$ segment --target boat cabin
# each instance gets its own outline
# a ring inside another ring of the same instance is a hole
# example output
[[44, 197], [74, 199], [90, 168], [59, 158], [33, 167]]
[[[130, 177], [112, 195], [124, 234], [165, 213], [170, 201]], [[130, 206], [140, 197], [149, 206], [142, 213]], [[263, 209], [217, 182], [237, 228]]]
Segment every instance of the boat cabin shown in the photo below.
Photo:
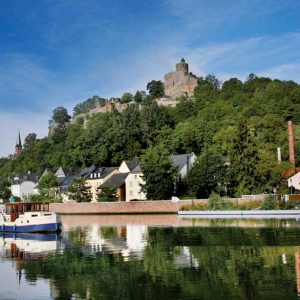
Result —
[[41, 211], [45, 212], [49, 211], [49, 203], [39, 202], [36, 202], [32, 203], [6, 203], [5, 206], [5, 213], [6, 215], [10, 215], [10, 222], [14, 222], [18, 217], [26, 212], [41, 212]]

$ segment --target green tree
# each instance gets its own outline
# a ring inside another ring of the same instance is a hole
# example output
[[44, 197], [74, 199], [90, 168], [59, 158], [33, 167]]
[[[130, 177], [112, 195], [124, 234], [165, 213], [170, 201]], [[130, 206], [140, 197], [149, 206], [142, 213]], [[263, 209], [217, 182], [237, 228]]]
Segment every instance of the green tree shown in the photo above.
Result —
[[40, 179], [37, 186], [42, 196], [49, 198], [56, 198], [58, 183], [57, 177], [51, 172], [49, 172], [40, 178]]
[[130, 106], [121, 114], [117, 117], [114, 123], [112, 130], [107, 134], [111, 133], [113, 136], [110, 145], [109, 149], [112, 154], [111, 160], [113, 164], [119, 164], [123, 160], [129, 159], [133, 159], [137, 157], [141, 154], [142, 144], [142, 133], [140, 121], [140, 113], [134, 106]]
[[66, 108], [62, 107], [57, 107], [57, 108], [53, 110], [52, 120], [57, 124], [60, 126], [64, 126], [68, 123], [69, 123], [71, 118], [68, 114], [68, 112]]
[[259, 188], [256, 183], [259, 181], [257, 167], [259, 164], [259, 158], [258, 149], [255, 138], [256, 134], [255, 130], [252, 127], [248, 128], [246, 120], [240, 120], [229, 152], [229, 178], [231, 193], [237, 196], [244, 194], [259, 192]]
[[186, 96], [182, 96], [179, 98], [179, 102], [176, 106], [172, 112], [173, 112], [174, 119], [176, 123], [178, 123], [187, 119], [192, 116], [194, 116], [197, 112], [195, 108], [195, 102], [193, 99], [185, 97]]
[[78, 202], [90, 202], [92, 198], [90, 187], [86, 184], [86, 180], [83, 178], [75, 178], [68, 187], [68, 191], [70, 194], [70, 198], [77, 201]]
[[159, 107], [156, 101], [152, 98], [148, 96], [146, 100], [143, 103], [140, 115], [141, 126], [143, 139], [147, 145], [153, 144], [162, 127], [166, 125], [173, 126], [173, 120], [171, 116], [165, 107]]
[[123, 93], [123, 94], [121, 98], [121, 103], [128, 103], [132, 101], [133, 101], [133, 96], [130, 92], [127, 92]]
[[30, 133], [25, 137], [24, 148], [32, 148], [34, 144], [37, 140], [37, 135], [34, 133]]
[[207, 198], [213, 192], [226, 193], [226, 174], [227, 170], [224, 159], [219, 153], [216, 149], [209, 149], [204, 152], [197, 160], [192, 167], [190, 171], [187, 176], [187, 182], [189, 193], [193, 194], [197, 198]]
[[161, 80], [157, 81], [153, 80], [147, 84], [147, 90], [148, 90], [150, 95], [154, 98], [164, 97], [164, 86]]
[[1, 178], [0, 176], [0, 199], [3, 199], [4, 201], [8, 201], [8, 198], [9, 200], [11, 194], [10, 187], [10, 182], [5, 178]]
[[143, 101], [143, 95], [140, 91], [136, 91], [136, 94], [134, 96], [134, 101], [139, 104], [140, 103]]
[[105, 187], [101, 189], [101, 193], [98, 194], [98, 201], [101, 202], [113, 202], [118, 201], [117, 193], [116, 188]]
[[174, 186], [176, 178], [177, 171], [171, 162], [169, 152], [164, 148], [160, 146], [152, 147], [147, 149], [142, 157], [141, 161], [141, 165], [143, 172], [143, 178], [145, 182], [143, 189], [147, 195], [147, 199], [157, 200], [170, 199], [173, 194], [174, 196]]

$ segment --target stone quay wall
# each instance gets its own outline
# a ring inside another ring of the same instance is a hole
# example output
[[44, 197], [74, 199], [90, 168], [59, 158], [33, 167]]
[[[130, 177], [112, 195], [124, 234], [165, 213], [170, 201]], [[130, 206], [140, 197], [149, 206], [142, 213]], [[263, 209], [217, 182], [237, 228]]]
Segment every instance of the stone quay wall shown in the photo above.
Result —
[[185, 205], [198, 204], [204, 204], [208, 201], [204, 199], [202, 200], [181, 200], [178, 202], [173, 202], [169, 200], [151, 201], [144, 201], [122, 202], [100, 203], [50, 203], [50, 210], [59, 214], [125, 214], [177, 214], [180, 209]]
[[[177, 202], [173, 202], [169, 200], [145, 201], [120, 202], [100, 203], [78, 203], [74, 202], [62, 203], [50, 203], [50, 210], [59, 214], [74, 215], [111, 214], [177, 214], [184, 206], [193, 205], [203, 205], [207, 204], [208, 199], [199, 199], [195, 200], [181, 200]], [[249, 202], [259, 200], [253, 197], [252, 198], [230, 198], [226, 200], [236, 203], [244, 204]]]

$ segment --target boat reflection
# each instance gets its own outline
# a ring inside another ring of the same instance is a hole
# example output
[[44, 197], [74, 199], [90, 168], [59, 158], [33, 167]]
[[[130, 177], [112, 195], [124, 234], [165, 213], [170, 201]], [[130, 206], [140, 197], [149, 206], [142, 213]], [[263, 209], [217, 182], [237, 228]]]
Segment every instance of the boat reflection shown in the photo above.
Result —
[[19, 233], [0, 233], [0, 256], [5, 259], [8, 259], [18, 261], [24, 261], [31, 260], [44, 259], [48, 254], [57, 250], [59, 246], [60, 242], [59, 236], [56, 234], [41, 234]]

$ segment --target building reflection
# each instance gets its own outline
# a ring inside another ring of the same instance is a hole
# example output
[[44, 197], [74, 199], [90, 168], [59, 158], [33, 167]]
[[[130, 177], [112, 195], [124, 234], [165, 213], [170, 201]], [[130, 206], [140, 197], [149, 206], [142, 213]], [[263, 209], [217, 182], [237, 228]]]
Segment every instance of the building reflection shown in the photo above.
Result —
[[95, 253], [100, 252], [117, 253], [121, 254], [124, 260], [128, 260], [132, 258], [137, 259], [141, 259], [143, 256], [144, 250], [147, 245], [147, 238], [148, 228], [146, 225], [130, 224], [123, 226], [119, 226], [111, 227], [101, 226], [94, 224], [86, 228], [87, 234], [88, 247], [90, 252]]
[[[83, 251], [87, 254], [95, 254], [99, 252], [118, 254], [123, 257], [124, 261], [137, 260], [142, 260], [144, 257], [145, 250], [148, 244], [148, 226], [141, 224], [129, 224], [122, 226], [101, 226], [95, 224], [85, 227], [86, 235], [86, 244]], [[197, 268], [199, 264], [190, 251], [190, 248], [185, 246], [176, 246], [176, 254], [174, 254], [174, 262], [177, 268]]]

